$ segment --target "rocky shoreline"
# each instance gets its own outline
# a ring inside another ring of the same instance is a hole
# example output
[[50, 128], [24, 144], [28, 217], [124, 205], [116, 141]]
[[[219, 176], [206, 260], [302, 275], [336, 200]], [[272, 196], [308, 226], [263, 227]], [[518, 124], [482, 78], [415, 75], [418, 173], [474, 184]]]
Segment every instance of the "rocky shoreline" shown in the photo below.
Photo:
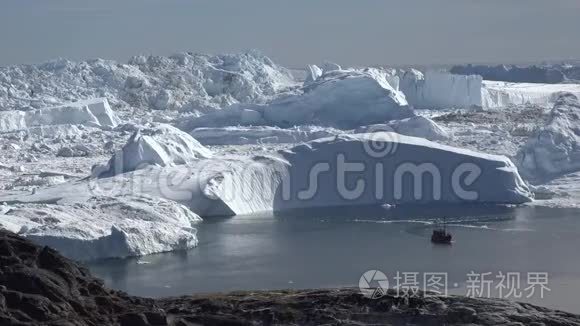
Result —
[[580, 315], [540, 307], [528, 304], [492, 299], [474, 299], [456, 296], [444, 297], [419, 297], [406, 300], [388, 294], [379, 299], [371, 300], [363, 297], [357, 289], [338, 289], [253, 292], [185, 296], [172, 298], [154, 299], [134, 297], [122, 292], [106, 288], [101, 280], [94, 278], [87, 269], [63, 257], [53, 249], [40, 247], [12, 233], [0, 229], [0, 325], [185, 325], [423, 325], [580, 325]]

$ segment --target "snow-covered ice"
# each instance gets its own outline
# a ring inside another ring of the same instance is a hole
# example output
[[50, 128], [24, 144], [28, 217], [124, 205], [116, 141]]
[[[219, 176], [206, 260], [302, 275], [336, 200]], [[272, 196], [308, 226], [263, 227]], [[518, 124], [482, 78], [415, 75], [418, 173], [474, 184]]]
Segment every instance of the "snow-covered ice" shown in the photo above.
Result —
[[140, 128], [134, 132], [123, 148], [115, 153], [106, 166], [98, 166], [93, 169], [93, 175], [99, 177], [106, 177], [122, 173], [133, 171], [148, 165], [153, 165], [166, 166], [176, 164], [185, 164], [199, 159], [212, 157], [211, 151], [203, 146], [198, 141], [188, 134], [170, 125], [164, 124], [158, 124]]
[[195, 226], [201, 219], [185, 207], [174, 202], [158, 198], [144, 197], [119, 197], [91, 197], [86, 202], [69, 205], [42, 204], [5, 206], [0, 215], [0, 226], [26, 237], [40, 244], [50, 246], [58, 250], [67, 257], [80, 260], [89, 260], [116, 257], [138, 256], [161, 252], [192, 248], [198, 244]]
[[205, 145], [233, 145], [256, 144], [274, 144], [287, 143], [294, 144], [343, 133], [344, 131], [332, 128], [327, 128], [316, 126], [298, 126], [284, 129], [284, 128], [264, 126], [230, 126], [232, 127], [210, 128], [196, 128], [189, 133], [201, 143]]
[[427, 140], [388, 132], [347, 135], [320, 139], [296, 147], [284, 154], [290, 165], [290, 190], [288, 199], [281, 200], [278, 196], [274, 204], [274, 210], [315, 207], [352, 205], [454, 203], [476, 202], [483, 203], [523, 203], [531, 200], [531, 194], [511, 161], [506, 157], [480, 153], [438, 144]]
[[80, 101], [60, 106], [44, 108], [30, 111], [0, 111], [0, 132], [8, 132], [22, 130], [26, 130], [30, 128], [57, 125], [82, 125], [109, 128], [115, 128], [120, 121], [111, 109], [106, 98], [99, 98], [89, 100]]
[[466, 108], [482, 106], [482, 78], [476, 75], [470, 76], [454, 75], [447, 73], [432, 71], [423, 74], [415, 70], [408, 70], [401, 77], [401, 90], [406, 96], [409, 103], [418, 109]]
[[[218, 215], [235, 215], [300, 208], [306, 209], [316, 207], [350, 205], [461, 203], [470, 202], [504, 204], [517, 204], [530, 201], [531, 194], [519, 176], [516, 168], [507, 157], [479, 153], [438, 144], [419, 138], [405, 136], [394, 133], [381, 132], [368, 134], [341, 135], [312, 141], [281, 152], [277, 155], [245, 157], [215, 158], [197, 161], [192, 164], [166, 168], [152, 167], [110, 178], [80, 181], [56, 186], [32, 194], [0, 197], [0, 201], [11, 203], [38, 202], [52, 202], [64, 204], [83, 202], [93, 195], [106, 196], [138, 194], [169, 199], [183, 204], [202, 217]], [[404, 173], [416, 173], [410, 162], [418, 166], [420, 177], [425, 171], [434, 178], [418, 187]], [[357, 196], [352, 197], [352, 187], [362, 183], [367, 185]], [[339, 173], [352, 169], [354, 163], [357, 173], [350, 173], [348, 179]]]
[[378, 124], [360, 127], [355, 130], [355, 133], [366, 133], [384, 131], [391, 131], [403, 135], [424, 138], [431, 141], [446, 140], [452, 137], [449, 132], [429, 118], [422, 116], [416, 116], [410, 118], [399, 120], [393, 120], [386, 124]]
[[235, 103], [261, 102], [295, 84], [292, 76], [288, 70], [274, 63], [267, 57], [255, 51], [232, 55], [212, 55], [181, 53], [168, 57], [158, 56], [135, 56], [126, 64], [100, 59], [77, 62], [61, 59], [37, 65], [23, 65], [0, 67], [0, 111], [5, 110], [40, 108], [63, 104], [79, 100], [102, 97], [108, 98], [116, 109], [130, 107], [153, 109], [176, 109], [205, 112]]
[[[77, 62], [62, 59], [43, 64], [0, 68], [0, 199], [0, 225], [52, 245], [74, 258], [86, 251], [86, 259], [143, 254], [192, 247], [197, 241], [192, 223], [202, 217], [237, 215], [328, 206], [354, 205], [466, 203], [515, 204], [527, 202], [535, 195], [534, 205], [580, 206], [576, 158], [576, 117], [578, 108], [571, 96], [549, 113], [549, 108], [562, 91], [580, 95], [580, 84], [521, 84], [486, 81], [477, 76], [457, 76], [442, 72], [359, 67], [350, 68], [329, 62], [292, 73], [261, 54], [252, 51], [233, 55], [176, 54], [169, 57], [135, 56], [126, 65], [101, 59]], [[412, 168], [413, 163], [425, 177], [417, 194], [413, 171], [397, 172], [397, 167]], [[366, 170], [338, 176], [341, 167], [357, 169], [362, 163]], [[542, 184], [537, 177], [555, 173], [563, 175]], [[357, 198], [350, 198], [361, 181], [367, 186]], [[373, 157], [373, 151], [387, 149], [384, 156]], [[464, 162], [469, 169], [453, 173]], [[479, 171], [481, 176], [472, 180], [469, 173]], [[318, 188], [312, 194], [307, 190], [316, 183]], [[316, 163], [330, 164], [316, 171]], [[458, 182], [466, 192], [455, 192]], [[528, 188], [524, 181], [533, 181], [537, 184]], [[537, 166], [527, 164], [533, 155]], [[522, 181], [512, 161], [521, 169]]]
[[527, 104], [534, 105], [540, 105], [546, 107], [553, 105], [558, 98], [561, 92], [567, 92], [580, 97], [580, 84], [545, 84], [523, 83], [513, 83], [493, 81], [484, 81], [482, 91], [482, 106], [485, 108], [496, 108], [514, 105], [523, 105]]
[[580, 103], [578, 99], [575, 95], [568, 93], [562, 93], [550, 113], [551, 118], [549, 122], [543, 127], [536, 131], [518, 153], [516, 161], [523, 175], [533, 181], [542, 181], [580, 170], [580, 141], [579, 137], [580, 131]]
[[473, 75], [456, 75], [444, 72], [428, 71], [424, 74], [414, 69], [400, 72], [399, 77], [401, 78], [400, 89], [405, 95], [409, 103], [418, 109], [478, 108], [489, 109], [496, 109], [509, 106], [526, 105], [541, 105], [547, 107], [554, 103], [559, 92], [566, 91], [580, 96], [580, 84], [550, 84], [514, 83], [483, 80], [481, 76]]
[[[307, 84], [295, 95], [282, 96], [263, 105], [238, 105], [180, 123], [180, 127], [185, 130], [192, 130], [199, 127], [219, 127], [241, 125], [265, 125], [285, 127], [312, 124], [345, 128], [351, 128], [374, 123], [380, 123], [391, 120], [407, 118], [414, 115], [402, 93], [391, 86], [385, 73], [377, 69], [368, 69], [364, 70], [335, 70], [325, 73], [314, 81]], [[242, 118], [246, 109], [262, 114], [262, 119], [255, 119], [250, 123], [244, 122]]]

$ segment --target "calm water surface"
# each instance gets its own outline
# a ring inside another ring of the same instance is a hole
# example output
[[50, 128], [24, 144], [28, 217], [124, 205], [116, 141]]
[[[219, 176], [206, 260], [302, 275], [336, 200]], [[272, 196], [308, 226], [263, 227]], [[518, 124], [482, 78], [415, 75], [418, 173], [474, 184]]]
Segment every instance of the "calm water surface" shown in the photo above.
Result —
[[[484, 207], [426, 208], [411, 209], [353, 208], [288, 213], [280, 216], [266, 215], [208, 219], [198, 226], [199, 246], [191, 250], [122, 260], [108, 260], [91, 263], [89, 267], [110, 286], [137, 295], [154, 297], [234, 290], [357, 286], [363, 272], [373, 269], [382, 270], [388, 277], [392, 286], [397, 272], [417, 272], [422, 283], [424, 272], [447, 272], [450, 293], [467, 295], [468, 273], [491, 273], [492, 288], [499, 284], [498, 272], [521, 272], [522, 283], [519, 288], [523, 291], [528, 272], [546, 272], [549, 276], [549, 290], [542, 299], [538, 292], [531, 298], [525, 298], [528, 292], [519, 300], [580, 313], [580, 210], [531, 207]], [[449, 230], [454, 234], [454, 243], [450, 246], [432, 245], [429, 240], [435, 220], [446, 215]]]

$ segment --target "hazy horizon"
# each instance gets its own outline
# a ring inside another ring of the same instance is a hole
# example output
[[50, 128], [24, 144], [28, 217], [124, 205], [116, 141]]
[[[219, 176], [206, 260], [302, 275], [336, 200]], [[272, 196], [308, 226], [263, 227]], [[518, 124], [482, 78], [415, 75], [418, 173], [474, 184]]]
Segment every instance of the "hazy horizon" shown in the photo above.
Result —
[[96, 2], [81, 0], [56, 0], [52, 1], [10, 0], [0, 3], [0, 43], [2, 47], [0, 66], [24, 63], [37, 63], [61, 57], [77, 60], [104, 58], [126, 62], [129, 57], [139, 54], [167, 55], [187, 51], [205, 53], [233, 53], [251, 49], [258, 49], [283, 65], [296, 68], [312, 63], [330, 60], [345, 65], [420, 65], [466, 63], [518, 63], [580, 59], [580, 43], [577, 38], [580, 27], [580, 0], [557, 0], [549, 2], [542, 0], [379, 0], [356, 1], [343, 0], [295, 1], [248, 0], [240, 1], [214, 0], [210, 2], [198, 0], [103, 0]]

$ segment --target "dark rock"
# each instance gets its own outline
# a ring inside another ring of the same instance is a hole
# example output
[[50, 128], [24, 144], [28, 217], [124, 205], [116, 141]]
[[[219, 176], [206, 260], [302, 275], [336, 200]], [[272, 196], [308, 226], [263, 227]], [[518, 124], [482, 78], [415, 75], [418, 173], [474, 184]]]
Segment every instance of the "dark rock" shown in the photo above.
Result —
[[229, 325], [316, 325], [324, 324], [389, 325], [433, 325], [456, 324], [491, 325], [580, 325], [580, 316], [530, 305], [498, 300], [485, 300], [454, 297], [419, 296], [407, 299], [396, 297], [395, 292], [389, 291], [380, 299], [368, 299], [362, 296], [357, 289], [343, 289], [255, 292], [243, 292], [161, 299], [157, 300], [130, 296], [125, 293], [106, 288], [101, 281], [91, 276], [88, 270], [65, 258], [52, 249], [39, 247], [26, 240], [6, 231], [0, 229], [0, 325], [59, 325], [63, 326], [92, 325], [150, 326]]

